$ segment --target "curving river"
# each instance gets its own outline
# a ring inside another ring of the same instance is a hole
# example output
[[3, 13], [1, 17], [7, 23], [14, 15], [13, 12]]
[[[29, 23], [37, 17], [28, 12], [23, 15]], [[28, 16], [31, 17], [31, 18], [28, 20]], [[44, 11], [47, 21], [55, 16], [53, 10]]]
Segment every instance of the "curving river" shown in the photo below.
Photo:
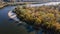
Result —
[[[0, 10], [0, 34], [27, 34], [26, 29], [24, 27], [20, 26], [18, 27], [14, 20], [12, 20], [8, 17], [8, 13], [9, 11], [14, 9], [16, 7], [14, 6], [9, 6], [5, 7], [1, 9]], [[23, 32], [25, 33], [22, 33]]]
[[[0, 34], [28, 34], [26, 28], [23, 26], [17, 26], [17, 23], [14, 23], [17, 21], [12, 20], [8, 17], [8, 13], [9, 11], [14, 9], [16, 6], [9, 6], [5, 7], [1, 9], [0, 10]], [[56, 4], [53, 5], [59, 4], [54, 2], [52, 2]], [[33, 32], [31, 32], [31, 34], [35, 33]], [[48, 3], [51, 4], [52, 4], [52, 3]], [[41, 3], [40, 5], [42, 5]], [[46, 3], [45, 5], [47, 5]], [[34, 4], [33, 6], [35, 6]], [[59, 3], [60, 3], [60, 2], [59, 1]], [[41, 33], [40, 32], [40, 34], [41, 34]]]

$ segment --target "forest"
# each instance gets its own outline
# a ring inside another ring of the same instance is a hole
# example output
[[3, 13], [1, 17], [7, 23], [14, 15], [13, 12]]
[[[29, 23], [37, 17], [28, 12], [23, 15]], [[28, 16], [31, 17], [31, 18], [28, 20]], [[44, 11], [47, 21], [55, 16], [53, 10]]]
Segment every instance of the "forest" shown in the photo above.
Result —
[[16, 6], [18, 7], [14, 9], [13, 12], [16, 13], [17, 17], [22, 21], [27, 23], [28, 24], [34, 26], [32, 27], [36, 29], [34, 30], [39, 30], [41, 27], [44, 31], [44, 34], [48, 34], [46, 33], [51, 34], [60, 34], [60, 4], [55, 6], [52, 5], [48, 6], [42, 5], [44, 6], [33, 7], [21, 6]]

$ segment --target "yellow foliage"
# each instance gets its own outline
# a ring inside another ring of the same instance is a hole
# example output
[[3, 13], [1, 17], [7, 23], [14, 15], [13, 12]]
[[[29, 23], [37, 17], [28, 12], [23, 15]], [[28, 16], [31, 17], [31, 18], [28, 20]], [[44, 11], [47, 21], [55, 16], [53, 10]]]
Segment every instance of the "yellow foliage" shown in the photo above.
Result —
[[[44, 23], [42, 24], [47, 25], [46, 28], [50, 28], [54, 26], [57, 28], [55, 29], [60, 29], [60, 23], [59, 25], [60, 22], [57, 21], [60, 19], [60, 10], [59, 12], [58, 8], [54, 8], [53, 6], [48, 7], [50, 6], [46, 6], [36, 7], [25, 7], [25, 9], [22, 5], [21, 7], [14, 10], [16, 13], [19, 17], [23, 17], [26, 21], [30, 21], [28, 22], [29, 24], [31, 20], [32, 21], [36, 21], [33, 23], [38, 25], [42, 23], [43, 20]], [[17, 11], [15, 11], [15, 10], [16, 10]], [[58, 23], [58, 24], [57, 25], [57, 23]]]

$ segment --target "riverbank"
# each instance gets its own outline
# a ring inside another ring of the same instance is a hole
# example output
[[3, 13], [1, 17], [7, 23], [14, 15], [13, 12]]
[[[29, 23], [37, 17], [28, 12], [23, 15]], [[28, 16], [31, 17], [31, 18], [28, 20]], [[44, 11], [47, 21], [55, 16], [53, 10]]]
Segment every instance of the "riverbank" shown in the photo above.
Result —
[[20, 5], [31, 4], [40, 4], [40, 2], [0, 2], [0, 9], [5, 7], [6, 6], [15, 6]]
[[0, 5], [0, 9], [5, 7], [6, 6], [8, 5], [6, 4], [2, 4], [4, 5]]
[[5, 7], [6, 6], [15, 6], [20, 5], [31, 4], [35, 4], [39, 2], [0, 2], [0, 9]]
[[[39, 3], [41, 2], [0, 2], [0, 9], [6, 6], [15, 6], [20, 5], [31, 4], [37, 4], [39, 6], [38, 4], [43, 5]], [[60, 3], [60, 2], [54, 2], [56, 4]], [[48, 3], [51, 4], [52, 2]], [[46, 3], [46, 5], [47, 5], [47, 4]], [[53, 3], [53, 5], [54, 5], [54, 4]]]
[[8, 4], [5, 2], [0, 2], [0, 9], [6, 6]]

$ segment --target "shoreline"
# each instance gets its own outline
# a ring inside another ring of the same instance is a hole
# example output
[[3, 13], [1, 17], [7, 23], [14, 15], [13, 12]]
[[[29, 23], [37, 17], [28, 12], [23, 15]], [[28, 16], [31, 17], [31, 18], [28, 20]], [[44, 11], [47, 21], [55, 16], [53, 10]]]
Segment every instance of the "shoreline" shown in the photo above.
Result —
[[[44, 3], [38, 4], [40, 3], [36, 4], [34, 4], [32, 3], [27, 5], [33, 6], [37, 6], [36, 5], [38, 6], [47, 5], [55, 5], [60, 4], [60, 2], [46, 2], [48, 3]], [[14, 3], [16, 4], [12, 3], [4, 3], [0, 5], [0, 9], [1, 9], [7, 6], [15, 6], [20, 5], [24, 5], [24, 3], [20, 4], [22, 3], [17, 4], [19, 3]], [[37, 2], [36, 1], [36, 3], [37, 3]]]
[[21, 22], [24, 26], [26, 23], [21, 21], [17, 18], [16, 14], [11, 11], [10, 12], [9, 10], [8, 15], [9, 18], [14, 20], [15, 21], [16, 21], [21, 24]]
[[1, 5], [0, 8], [1, 9], [5, 7], [6, 6], [8, 5]]

